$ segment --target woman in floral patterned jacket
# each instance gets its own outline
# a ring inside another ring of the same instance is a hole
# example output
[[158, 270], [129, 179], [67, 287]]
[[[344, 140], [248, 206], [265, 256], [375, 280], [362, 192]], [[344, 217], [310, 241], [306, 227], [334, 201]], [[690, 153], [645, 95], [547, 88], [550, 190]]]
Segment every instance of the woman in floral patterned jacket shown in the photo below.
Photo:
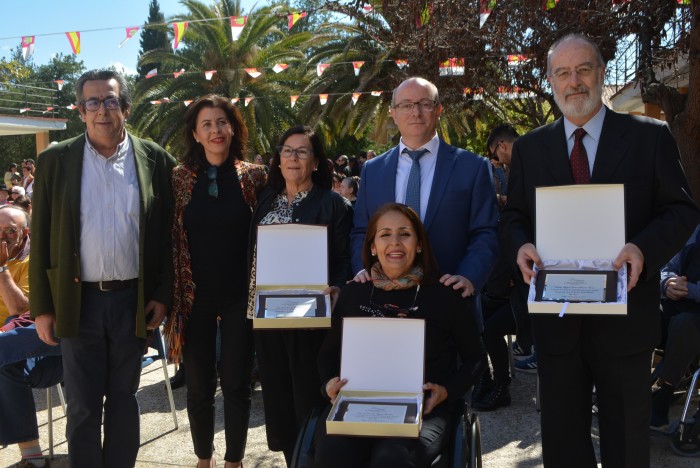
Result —
[[216, 348], [217, 323], [221, 333], [221, 352], [218, 372], [224, 399], [224, 414], [226, 438], [226, 468], [241, 466], [245, 448], [251, 401], [250, 379], [253, 360], [252, 324], [246, 318], [248, 278], [247, 263], [250, 225], [258, 193], [267, 180], [264, 167], [242, 161], [249, 133], [240, 114], [227, 98], [208, 94], [190, 105], [185, 115], [185, 153], [173, 174], [173, 191], [175, 198], [175, 213], [172, 231], [174, 266], [173, 308], [166, 323], [165, 334], [170, 346], [169, 357], [173, 362], [183, 362], [186, 368], [187, 406], [194, 448], [199, 468], [215, 466], [213, 441], [214, 435], [214, 399], [217, 383]]

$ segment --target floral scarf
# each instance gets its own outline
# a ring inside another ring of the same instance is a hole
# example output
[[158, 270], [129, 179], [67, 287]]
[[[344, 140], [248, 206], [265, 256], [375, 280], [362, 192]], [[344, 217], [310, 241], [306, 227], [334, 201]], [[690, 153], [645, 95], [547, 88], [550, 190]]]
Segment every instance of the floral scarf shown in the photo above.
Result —
[[423, 277], [423, 272], [421, 266], [417, 265], [409, 272], [397, 279], [393, 280], [388, 278], [383, 271], [380, 262], [378, 261], [371, 267], [371, 279], [375, 287], [386, 291], [395, 290], [408, 289], [414, 287], [419, 284]]

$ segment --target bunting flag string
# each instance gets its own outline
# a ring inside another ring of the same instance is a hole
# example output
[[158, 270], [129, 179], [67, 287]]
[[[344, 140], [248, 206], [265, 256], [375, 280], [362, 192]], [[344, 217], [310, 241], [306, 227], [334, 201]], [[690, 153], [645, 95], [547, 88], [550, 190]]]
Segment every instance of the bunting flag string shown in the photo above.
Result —
[[80, 41], [80, 32], [67, 32], [65, 33], [68, 39], [74, 54], [80, 54], [80, 50], [81, 46]]
[[126, 30], [126, 38], [117, 46], [120, 48], [128, 41], [134, 36], [135, 36], [138, 31], [141, 28], [137, 27], [127, 27]]

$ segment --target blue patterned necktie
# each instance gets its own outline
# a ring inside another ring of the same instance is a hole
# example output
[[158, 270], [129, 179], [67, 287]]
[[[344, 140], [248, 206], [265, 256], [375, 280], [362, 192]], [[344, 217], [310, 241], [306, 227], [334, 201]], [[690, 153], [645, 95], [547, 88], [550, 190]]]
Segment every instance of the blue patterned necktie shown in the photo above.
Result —
[[424, 154], [428, 153], [428, 149], [423, 149], [412, 151], [407, 148], [404, 148], [403, 153], [408, 154], [412, 160], [412, 164], [408, 179], [405, 198], [405, 204], [413, 209], [420, 216], [421, 212], [420, 207], [420, 201], [421, 181], [419, 160]]

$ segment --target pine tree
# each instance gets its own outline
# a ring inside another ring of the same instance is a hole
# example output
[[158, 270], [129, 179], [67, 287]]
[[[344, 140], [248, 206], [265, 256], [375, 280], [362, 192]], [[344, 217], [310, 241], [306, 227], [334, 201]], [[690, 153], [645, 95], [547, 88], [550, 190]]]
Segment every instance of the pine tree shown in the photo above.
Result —
[[[163, 13], [161, 12], [158, 0], [151, 0], [149, 7], [149, 14], [148, 19], [141, 33], [139, 57], [146, 52], [153, 50], [159, 50], [171, 51], [171, 46], [168, 37], [167, 31], [165, 26], [147, 26], [150, 25], [163, 25], [165, 21]], [[150, 63], [144, 67], [139, 64], [137, 67], [139, 78], [143, 77], [151, 70], [155, 68], [159, 68], [159, 64]]]

